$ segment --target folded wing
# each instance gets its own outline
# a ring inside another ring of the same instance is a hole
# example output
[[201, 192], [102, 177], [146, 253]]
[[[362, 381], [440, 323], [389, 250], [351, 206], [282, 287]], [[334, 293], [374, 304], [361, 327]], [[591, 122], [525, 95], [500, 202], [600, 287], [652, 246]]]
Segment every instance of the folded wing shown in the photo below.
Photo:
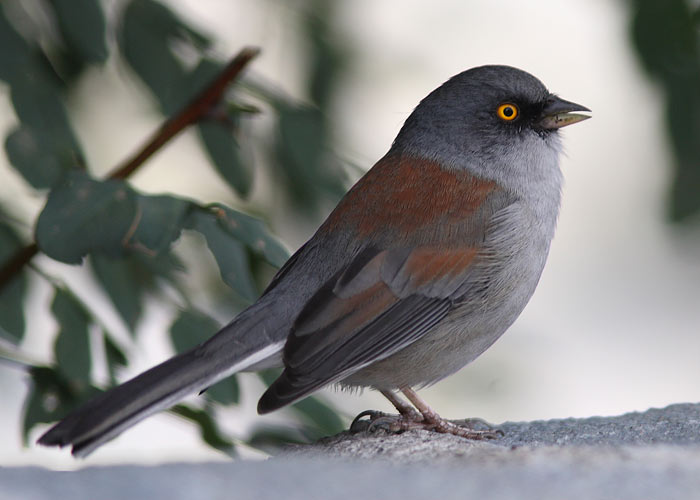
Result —
[[372, 363], [387, 357], [419, 339], [446, 316], [455, 302], [467, 292], [478, 253], [475, 248], [443, 248], [426, 246], [411, 249], [403, 248], [384, 250], [368, 248], [324, 285], [307, 304], [297, 319], [284, 349], [285, 371], [270, 387], [260, 400], [258, 407], [259, 413], [267, 413], [303, 397], [324, 385], [338, 381]]

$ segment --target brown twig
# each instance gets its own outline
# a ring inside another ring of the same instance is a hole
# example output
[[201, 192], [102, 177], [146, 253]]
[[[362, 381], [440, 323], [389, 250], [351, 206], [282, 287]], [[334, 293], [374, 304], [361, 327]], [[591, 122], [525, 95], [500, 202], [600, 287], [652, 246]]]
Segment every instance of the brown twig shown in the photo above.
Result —
[[[166, 120], [150, 139], [136, 154], [114, 169], [107, 177], [111, 179], [126, 179], [131, 175], [151, 156], [181, 131], [205, 117], [212, 111], [219, 102], [228, 86], [236, 78], [252, 59], [258, 55], [260, 49], [249, 47], [241, 50], [209, 85], [205, 88], [179, 112]], [[18, 273], [24, 268], [39, 251], [37, 244], [33, 243], [16, 252], [0, 270], [0, 291]]]
[[36, 243], [32, 243], [17, 251], [10, 259], [0, 270], [0, 290], [2, 290], [7, 283], [38, 253], [38, 247]]
[[237, 77], [243, 69], [260, 51], [256, 48], [245, 48], [226, 66], [213, 82], [209, 85], [198, 95], [181, 111], [166, 121], [153, 136], [149, 142], [135, 155], [111, 172], [108, 177], [114, 179], [123, 179], [129, 176], [154, 153], [167, 142], [184, 129], [200, 120], [213, 110], [231, 81]]

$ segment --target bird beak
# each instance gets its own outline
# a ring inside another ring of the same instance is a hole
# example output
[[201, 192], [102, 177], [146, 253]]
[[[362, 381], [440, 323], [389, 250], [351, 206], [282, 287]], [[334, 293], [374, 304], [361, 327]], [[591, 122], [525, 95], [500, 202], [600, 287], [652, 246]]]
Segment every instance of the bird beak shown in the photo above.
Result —
[[543, 129], [550, 130], [558, 129], [590, 118], [590, 116], [572, 112], [578, 111], [591, 112], [591, 110], [581, 105], [564, 100], [552, 94], [547, 101], [543, 110], [542, 109], [541, 117], [538, 123]]

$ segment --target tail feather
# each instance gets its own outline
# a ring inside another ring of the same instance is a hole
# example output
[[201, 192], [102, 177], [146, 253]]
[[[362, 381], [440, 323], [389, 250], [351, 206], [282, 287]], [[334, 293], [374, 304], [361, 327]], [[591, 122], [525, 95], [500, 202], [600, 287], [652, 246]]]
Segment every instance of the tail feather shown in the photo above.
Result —
[[253, 349], [237, 349], [237, 353], [226, 349], [213, 349], [206, 343], [174, 357], [122, 384], [99, 395], [55, 425], [39, 438], [38, 443], [49, 446], [72, 446], [72, 455], [85, 456], [126, 429], [154, 413], [169, 407], [188, 395], [199, 392], [226, 377], [256, 364], [281, 350], [284, 342], [277, 342]]

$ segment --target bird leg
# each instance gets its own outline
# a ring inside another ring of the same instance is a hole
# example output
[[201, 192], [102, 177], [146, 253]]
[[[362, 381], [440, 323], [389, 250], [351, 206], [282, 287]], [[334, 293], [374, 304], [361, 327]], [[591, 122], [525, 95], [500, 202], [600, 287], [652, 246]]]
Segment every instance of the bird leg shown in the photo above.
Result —
[[423, 420], [423, 415], [417, 411], [414, 407], [404, 401], [397, 395], [393, 391], [383, 390], [379, 392], [381, 392], [392, 404], [399, 412], [401, 415], [410, 420], [417, 421]]
[[[411, 423], [422, 421], [424, 416], [409, 404], [404, 401], [392, 391], [388, 390], [379, 390], [392, 404], [398, 411], [400, 415], [396, 415], [374, 410], [366, 410], [357, 415], [350, 426], [350, 432], [371, 431], [378, 427], [382, 427], [391, 432], [399, 432], [411, 429]], [[362, 418], [369, 416], [369, 421], [368, 425]]]
[[[380, 391], [392, 404], [398, 410], [399, 415], [388, 414], [380, 411], [369, 410], [361, 412], [353, 421], [350, 427], [350, 432], [371, 431], [377, 428], [382, 428], [390, 432], [401, 432], [414, 429], [420, 429], [429, 430], [441, 433], [448, 433], [474, 440], [491, 439], [503, 436], [503, 431], [491, 428], [485, 421], [478, 419], [472, 419], [456, 422], [449, 421], [441, 417], [421, 398], [412, 389], [405, 387], [400, 390], [414, 406], [408, 404], [392, 391], [384, 390]], [[476, 429], [477, 425], [486, 427], [486, 429]], [[368, 416], [369, 422], [361, 420]]]
[[400, 390], [406, 397], [418, 410], [422, 416], [421, 428], [441, 433], [446, 433], [455, 435], [474, 440], [495, 439], [504, 435], [503, 431], [491, 428], [483, 430], [473, 428], [472, 422], [479, 422], [478, 418], [472, 421], [466, 420], [460, 424], [444, 419], [427, 404], [414, 390], [409, 387], [405, 387]]

